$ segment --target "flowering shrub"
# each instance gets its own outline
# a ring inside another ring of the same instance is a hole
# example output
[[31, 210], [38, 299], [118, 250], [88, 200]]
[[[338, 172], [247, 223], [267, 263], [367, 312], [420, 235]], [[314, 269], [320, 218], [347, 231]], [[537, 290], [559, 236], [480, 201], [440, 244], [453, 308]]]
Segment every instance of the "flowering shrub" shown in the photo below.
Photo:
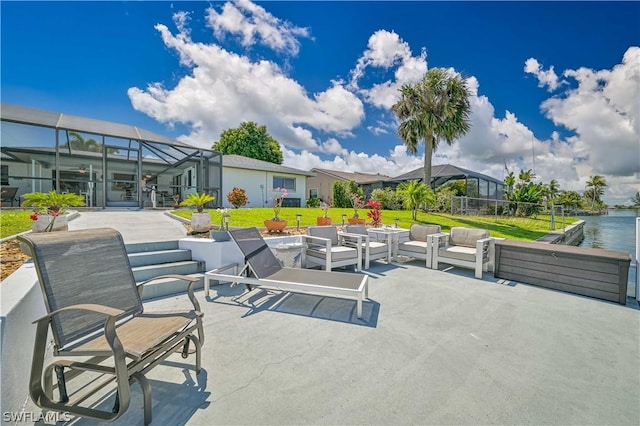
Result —
[[358, 210], [364, 207], [365, 203], [363, 199], [356, 193], [350, 193], [349, 196], [349, 200], [350, 198], [354, 211], [353, 219], [359, 219]]
[[367, 202], [366, 206], [371, 208], [367, 213], [367, 215], [371, 220], [371, 226], [375, 227], [379, 227], [381, 223], [381, 202], [377, 200], [371, 199]]
[[245, 190], [237, 187], [235, 187], [227, 194], [227, 198], [230, 204], [233, 205], [236, 209], [244, 206], [248, 203], [248, 199]]
[[324, 218], [328, 218], [328, 211], [330, 207], [331, 206], [327, 203], [323, 201], [320, 206], [323, 211], [323, 216]]
[[228, 231], [228, 222], [226, 226], [225, 225], [225, 218], [230, 216], [228, 213], [228, 209], [226, 208], [219, 208], [215, 210], [221, 215], [220, 220], [220, 229], [223, 230], [226, 228]]
[[281, 210], [283, 201], [288, 194], [287, 188], [276, 188], [272, 190], [273, 196], [272, 198], [274, 203], [273, 208], [275, 216], [270, 220], [276, 221], [280, 221], [279, 214]]

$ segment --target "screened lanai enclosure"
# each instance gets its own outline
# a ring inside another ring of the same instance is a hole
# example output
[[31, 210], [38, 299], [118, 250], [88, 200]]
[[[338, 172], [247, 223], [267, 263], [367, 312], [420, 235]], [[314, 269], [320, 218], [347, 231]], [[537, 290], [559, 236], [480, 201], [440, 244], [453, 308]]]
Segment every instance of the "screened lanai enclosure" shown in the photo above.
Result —
[[64, 193], [72, 192], [84, 196], [86, 207], [171, 207], [192, 193], [208, 193], [216, 197], [212, 207], [219, 207], [222, 184], [222, 155], [215, 151], [197, 148], [133, 126], [10, 105], [1, 104], [1, 188], [18, 188], [16, 199], [28, 192], [46, 192], [53, 190]]
[[[432, 166], [431, 187], [436, 188], [449, 182], [461, 180], [465, 182], [466, 195], [462, 199], [458, 198], [458, 203], [454, 207], [460, 210], [474, 210], [478, 212], [486, 211], [504, 200], [504, 196], [505, 184], [501, 181], [492, 177], [473, 171], [449, 164]], [[423, 168], [419, 168], [397, 177], [392, 180], [396, 183], [405, 182], [413, 180], [422, 181], [424, 178]]]

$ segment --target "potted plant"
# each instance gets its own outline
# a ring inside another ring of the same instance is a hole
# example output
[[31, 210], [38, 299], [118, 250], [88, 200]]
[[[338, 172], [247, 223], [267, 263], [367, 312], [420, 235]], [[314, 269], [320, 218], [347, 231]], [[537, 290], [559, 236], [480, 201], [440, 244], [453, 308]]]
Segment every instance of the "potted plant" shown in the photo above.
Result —
[[182, 206], [192, 206], [196, 208], [197, 212], [192, 213], [191, 226], [194, 232], [208, 232], [211, 228], [211, 215], [207, 212], [203, 212], [204, 205], [215, 200], [215, 197], [206, 193], [199, 193], [195, 192], [188, 195], [180, 204]]
[[354, 215], [348, 219], [349, 224], [364, 224], [366, 219], [360, 219], [358, 214], [358, 210], [364, 207], [365, 203], [363, 199], [356, 193], [350, 193], [349, 198], [351, 201], [354, 211]]
[[25, 207], [33, 207], [34, 213], [30, 216], [33, 221], [32, 228], [33, 232], [48, 232], [60, 230], [68, 230], [68, 222], [66, 214], [69, 207], [78, 207], [86, 205], [83, 196], [73, 193], [67, 193], [61, 194], [54, 190], [47, 193], [39, 192], [32, 192], [23, 195], [24, 202], [21, 205]]
[[327, 203], [323, 201], [324, 202], [321, 202], [320, 206], [323, 211], [323, 216], [321, 217], [317, 217], [317, 224], [320, 225], [330, 225], [332, 224], [332, 220], [328, 215], [328, 211], [330, 207], [331, 206]]
[[381, 202], [378, 200], [371, 199], [367, 202], [366, 206], [371, 208], [367, 213], [367, 215], [371, 220], [371, 227], [377, 228], [381, 226]]
[[280, 219], [279, 214], [281, 210], [283, 201], [288, 194], [287, 188], [274, 188], [273, 191], [273, 203], [274, 217], [269, 220], [265, 220], [264, 223], [265, 226], [269, 232], [275, 231], [277, 232], [281, 232], [285, 229], [287, 225], [287, 221]]
[[172, 197], [172, 198], [174, 201], [173, 208], [176, 209], [180, 208], [181, 204], [180, 206], [179, 200], [180, 196], [179, 194], [174, 194]]

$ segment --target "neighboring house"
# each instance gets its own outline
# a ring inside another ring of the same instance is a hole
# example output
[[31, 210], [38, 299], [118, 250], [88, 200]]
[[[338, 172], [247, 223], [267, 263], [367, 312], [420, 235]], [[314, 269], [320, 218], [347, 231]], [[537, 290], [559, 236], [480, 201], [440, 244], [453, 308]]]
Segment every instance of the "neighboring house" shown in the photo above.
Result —
[[392, 178], [386, 175], [355, 172], [356, 173], [316, 168], [315, 168], [311, 170], [316, 176], [307, 177], [306, 183], [308, 191], [307, 198], [318, 198], [329, 203], [332, 201], [333, 188], [334, 182], [338, 181], [345, 182], [354, 181], [362, 188], [367, 199], [374, 189], [383, 188]]
[[248, 207], [273, 207], [273, 188], [287, 188], [288, 194], [283, 203], [284, 207], [306, 207], [306, 179], [314, 174], [313, 173], [239, 155], [224, 155], [222, 160], [223, 166], [222, 203], [224, 207], [232, 207], [227, 199], [227, 195], [235, 186], [245, 190], [249, 201]]
[[[503, 199], [504, 188], [505, 186], [503, 182], [495, 178], [476, 172], [449, 164], [432, 166], [431, 185], [436, 188], [450, 181], [461, 180], [465, 180], [466, 184], [466, 193], [467, 197], [488, 199]], [[395, 187], [400, 183], [415, 180], [422, 181], [424, 177], [424, 169], [421, 167], [391, 179]]]

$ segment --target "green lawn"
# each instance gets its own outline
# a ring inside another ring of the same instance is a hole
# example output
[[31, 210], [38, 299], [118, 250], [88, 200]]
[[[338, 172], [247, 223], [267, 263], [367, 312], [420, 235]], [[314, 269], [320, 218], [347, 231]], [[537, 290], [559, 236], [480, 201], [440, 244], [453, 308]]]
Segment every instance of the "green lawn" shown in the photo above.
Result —
[[[501, 217], [473, 216], [454, 216], [447, 214], [425, 213], [419, 212], [417, 223], [424, 223], [439, 224], [445, 233], [453, 226], [459, 226], [489, 229], [491, 236], [517, 240], [532, 241], [548, 233], [550, 229], [550, 216], [540, 215], [535, 219]], [[0, 210], [0, 239], [29, 230], [32, 222], [29, 217], [32, 211]], [[274, 213], [271, 208], [253, 208], [249, 209], [229, 209], [230, 227], [246, 227], [251, 226], [264, 227], [263, 221], [272, 218]], [[322, 210], [318, 208], [282, 208], [280, 218], [288, 221], [288, 228], [296, 228], [296, 214], [301, 214], [301, 226], [315, 225], [317, 217], [322, 216]], [[397, 217], [399, 227], [407, 228], [413, 223], [410, 211], [396, 211], [382, 210], [382, 224], [392, 225]], [[328, 216], [333, 219], [333, 224], [342, 225], [342, 214], [352, 217], [353, 209], [346, 209], [330, 208]], [[213, 225], [220, 224], [221, 216], [216, 210], [208, 210], [211, 215]], [[172, 212], [177, 215], [189, 219], [193, 210], [179, 209]], [[575, 222], [578, 218], [565, 218], [565, 225]], [[366, 218], [366, 209], [361, 209], [359, 213], [361, 218]], [[557, 219], [557, 229], [561, 228], [561, 220]]]

